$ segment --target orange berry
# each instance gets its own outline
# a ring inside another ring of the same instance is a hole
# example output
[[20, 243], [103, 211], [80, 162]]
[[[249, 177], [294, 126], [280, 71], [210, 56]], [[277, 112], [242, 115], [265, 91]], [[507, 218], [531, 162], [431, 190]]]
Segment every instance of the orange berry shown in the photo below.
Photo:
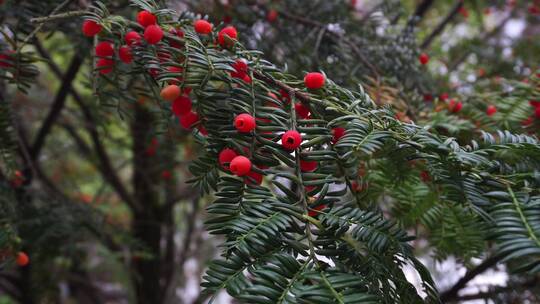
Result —
[[167, 101], [173, 102], [176, 99], [181, 95], [181, 90], [179, 86], [175, 85], [168, 85], [161, 90], [160, 94], [161, 98]]
[[25, 266], [29, 263], [29, 259], [28, 255], [24, 252], [23, 253], [22, 251], [17, 253], [16, 261], [17, 265], [21, 266]]

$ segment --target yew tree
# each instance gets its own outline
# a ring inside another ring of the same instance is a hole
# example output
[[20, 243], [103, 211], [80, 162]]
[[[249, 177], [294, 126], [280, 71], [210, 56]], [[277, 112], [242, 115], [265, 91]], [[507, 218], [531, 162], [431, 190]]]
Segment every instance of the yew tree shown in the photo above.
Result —
[[[537, 299], [540, 266], [540, 143], [540, 73], [534, 56], [525, 72], [502, 79], [467, 84], [470, 90], [452, 88], [450, 80], [427, 69], [434, 62], [428, 48], [453, 19], [469, 13], [463, 1], [439, 6], [449, 14], [420, 40], [416, 29], [435, 1], [418, 1], [410, 16], [399, 19], [408, 9], [399, 1], [385, 1], [359, 13], [356, 1], [237, 1], [211, 4], [183, 0], [178, 10], [154, 0], [130, 0], [127, 6], [123, 1], [96, 1], [87, 6], [66, 1], [7, 3], [2, 15], [7, 25], [1, 34], [2, 99], [0, 117], [1, 185], [0, 291], [21, 304], [61, 298], [46, 269], [61, 269], [91, 283], [94, 279], [89, 261], [94, 255], [84, 244], [98, 244], [127, 269], [129, 290], [124, 298], [139, 303], [178, 303], [174, 291], [188, 256], [196, 256], [203, 246], [190, 239], [197, 227], [195, 220], [204, 206], [204, 229], [219, 240], [219, 247], [207, 254], [198, 302], [218, 303], [223, 291], [240, 303], [434, 303], [460, 301], [459, 292], [472, 278], [495, 265], [503, 265], [522, 295], [507, 295], [505, 290], [484, 296], [495, 301]], [[119, 201], [128, 219], [116, 224], [109, 218], [114, 210], [84, 201], [64, 178], [55, 178], [46, 150], [46, 137], [62, 128], [64, 135], [53, 142], [72, 141], [95, 172], [88, 173]], [[41, 68], [61, 83], [42, 123], [26, 123], [17, 102], [31, 95]], [[441, 262], [452, 255], [471, 270], [448, 290], [440, 290], [432, 277], [434, 270], [424, 262], [427, 255]], [[92, 296], [95, 284], [85, 285], [57, 274], [78, 301], [98, 304], [106, 299]], [[72, 57], [64, 73], [54, 60], [65, 56], [53, 41], [67, 41], [73, 43]], [[469, 53], [440, 52], [455, 58], [456, 68], [468, 60]], [[389, 24], [381, 31], [382, 21], [371, 15], [375, 12]], [[34, 135], [31, 141], [26, 130], [31, 124]], [[417, 285], [410, 281], [410, 273], [419, 279]], [[270, 29], [261, 34], [260, 22]], [[86, 73], [75, 82], [79, 69]], [[50, 37], [39, 34], [50, 30]]]

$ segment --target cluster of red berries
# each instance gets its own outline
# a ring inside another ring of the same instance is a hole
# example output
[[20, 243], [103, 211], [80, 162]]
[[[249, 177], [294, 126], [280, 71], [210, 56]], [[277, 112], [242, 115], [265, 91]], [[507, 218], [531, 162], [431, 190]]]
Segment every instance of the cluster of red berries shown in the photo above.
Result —
[[[232, 26], [227, 26], [221, 30], [218, 34], [217, 41], [222, 48], [228, 48], [234, 45], [234, 41], [237, 41], [238, 35], [236, 28]], [[194, 22], [194, 28], [197, 33], [201, 35], [208, 35], [212, 32], [213, 26], [211, 22], [201, 19]]]
[[[133, 30], [126, 33], [124, 37], [125, 45], [119, 46], [117, 51], [119, 60], [127, 64], [131, 63], [133, 60], [132, 47], [141, 43], [142, 37], [150, 46], [158, 43], [164, 38], [164, 33], [161, 27], [157, 23], [157, 17], [149, 11], [140, 11], [137, 16], [137, 21], [144, 29], [143, 36]], [[95, 48], [95, 55], [100, 58], [96, 61], [96, 66], [101, 74], [107, 74], [112, 72], [114, 64], [113, 55], [114, 57], [115, 52], [113, 43], [106, 41], [100, 41]], [[83, 34], [88, 37], [92, 37], [100, 33], [103, 29], [102, 25], [93, 20], [89, 19], [83, 22], [82, 29]]]
[[[149, 11], [142, 11], [137, 14], [137, 21], [144, 29], [143, 37], [137, 32], [132, 30], [126, 33], [124, 38], [126, 45], [121, 46], [118, 50], [118, 57], [125, 63], [131, 63], [133, 59], [131, 47], [140, 44], [143, 38], [146, 43], [150, 45], [154, 45], [160, 42], [164, 38], [164, 33], [162, 29], [157, 23], [157, 17]], [[186, 129], [191, 129], [194, 124], [199, 121], [199, 117], [197, 113], [192, 111], [192, 102], [189, 96], [191, 88], [185, 87], [182, 89], [177, 85], [183, 80], [181, 76], [176, 79], [170, 80], [168, 85], [163, 88], [160, 93], [161, 98], [172, 103], [172, 110], [175, 116], [179, 117], [180, 125]], [[99, 58], [97, 62], [97, 66], [101, 74], [106, 74], [112, 71], [114, 62], [111, 57], [114, 56], [114, 47], [112, 43], [107, 41], [102, 41], [96, 45], [95, 53]], [[87, 36], [91, 37], [101, 32], [102, 26], [93, 20], [86, 20], [83, 24], [83, 33]], [[212, 25], [206, 21], [202, 20], [197, 20], [194, 25], [197, 32], [206, 34], [212, 32]], [[161, 63], [171, 59], [171, 55], [164, 51], [158, 50], [157, 54]], [[182, 67], [171, 66], [167, 68], [166, 72], [171, 73], [178, 73], [182, 72]], [[176, 29], [171, 29], [171, 34], [180, 38], [184, 37], [183, 31]], [[183, 45], [174, 39], [169, 39], [172, 47], [180, 48]], [[207, 130], [200, 124], [198, 128], [202, 135], [207, 135]], [[149, 71], [152, 76], [156, 77], [158, 73], [157, 69], [152, 68]], [[227, 34], [233, 38], [237, 37], [229, 31], [225, 31], [223, 35]], [[222, 39], [225, 45], [225, 39], [223, 36]]]
[[230, 72], [231, 77], [241, 79], [246, 83], [251, 83], [252, 81], [251, 77], [248, 74], [248, 64], [247, 60], [240, 58], [235, 61], [232, 65], [232, 67], [236, 70], [232, 72]]
[[[463, 104], [462, 102], [453, 98], [448, 101], [449, 97], [449, 93], [441, 93], [439, 96], [439, 100], [442, 101], [444, 106], [438, 106], [435, 111], [439, 111], [443, 108], [446, 107], [449, 111], [453, 113], [457, 113], [461, 111]], [[429, 97], [426, 97], [426, 95], [424, 95], [424, 100], [427, 101], [431, 101], [433, 100], [433, 96], [429, 94]]]
[[[180, 119], [180, 123], [184, 128], [189, 129], [200, 120], [198, 114], [192, 110], [192, 102], [189, 96], [189, 88], [182, 89], [179, 85], [183, 78], [179, 77], [172, 80], [161, 90], [160, 97], [164, 100], [172, 103], [172, 112]], [[128, 32], [125, 36], [126, 45], [122, 46], [118, 49], [118, 56], [124, 63], [130, 63], [133, 59], [131, 52], [131, 47], [140, 44], [143, 38], [150, 45], [159, 43], [163, 38], [164, 34], [162, 29], [157, 24], [157, 17], [148, 11], [142, 11], [137, 16], [138, 23], [145, 28], [143, 37], [135, 31]], [[221, 167], [235, 175], [246, 178], [246, 183], [262, 183], [263, 176], [259, 173], [263, 166], [254, 167], [250, 159], [229, 148], [225, 148], [219, 154], [218, 159]], [[107, 41], [103, 41], [96, 45], [95, 55], [101, 58], [97, 65], [101, 67], [100, 72], [105, 74], [111, 71], [115, 52], [113, 43]], [[251, 133], [257, 128], [257, 121], [250, 113], [241, 113], [234, 118], [234, 127], [241, 133]], [[288, 130], [281, 135], [281, 146], [287, 151], [294, 151], [300, 147], [302, 142], [302, 136], [297, 130]], [[216, 43], [223, 48], [231, 48], [238, 37], [237, 30], [232, 26], [227, 26], [218, 33]], [[248, 73], [249, 65], [248, 60], [239, 58], [232, 65], [234, 71], [230, 73], [231, 77], [241, 79], [248, 84], [252, 81]], [[317, 90], [325, 87], [326, 79], [323, 73], [314, 72], [305, 74], [304, 81], [305, 87], [310, 90]], [[211, 35], [213, 28], [213, 24], [203, 19], [194, 21], [194, 31], [200, 35]], [[87, 20], [83, 25], [83, 33], [87, 36], [94, 36], [102, 31], [102, 25], [92, 20]], [[312, 116], [309, 106], [303, 103], [296, 103], [293, 108], [300, 119], [308, 119]], [[304, 172], [312, 172], [316, 170], [319, 162], [307, 159], [300, 159], [300, 169]], [[332, 143], [336, 144], [345, 133], [345, 128], [337, 127], [332, 130], [333, 136]], [[157, 147], [157, 140], [153, 140], [146, 153], [153, 156]], [[285, 104], [290, 103], [290, 95], [282, 89], [280, 95]], [[183, 68], [172, 66], [166, 70], [171, 73], [181, 73]], [[169, 59], [170, 55], [157, 51], [161, 61]], [[162, 178], [167, 179], [171, 178], [170, 172], [166, 170], [162, 173]], [[274, 11], [269, 16], [269, 21], [274, 21], [278, 13]], [[183, 32], [177, 30], [171, 33], [183, 38]], [[277, 100], [277, 96], [273, 93], [268, 93], [271, 98]], [[198, 129], [203, 133], [201, 124]], [[311, 187], [308, 191], [312, 191], [315, 187]], [[260, 118], [261, 122], [268, 120]], [[278, 106], [275, 102], [271, 106]], [[149, 71], [153, 74], [158, 71]]]
[[[234, 174], [241, 177], [245, 177], [248, 184], [252, 184], [252, 180], [256, 182], [256, 184], [262, 184], [263, 175], [252, 170], [252, 164], [249, 158], [237, 154], [234, 150], [229, 148], [225, 148], [219, 153], [218, 158], [219, 163], [224, 170], [229, 171]], [[263, 169], [260, 165], [258, 169]]]
[[455, 99], [450, 99], [450, 100], [448, 103], [448, 110], [453, 113], [457, 113], [460, 112], [463, 106], [462, 102]]

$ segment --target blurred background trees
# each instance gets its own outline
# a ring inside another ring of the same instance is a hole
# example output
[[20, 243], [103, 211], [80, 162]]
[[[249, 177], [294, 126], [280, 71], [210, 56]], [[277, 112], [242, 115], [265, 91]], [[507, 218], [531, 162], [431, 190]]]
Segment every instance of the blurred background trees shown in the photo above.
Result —
[[[79, 302], [84, 303], [203, 303], [206, 297], [200, 294], [200, 281], [208, 261], [217, 255], [216, 247], [221, 241], [204, 231], [205, 208], [212, 199], [211, 195], [203, 196], [187, 182], [193, 177], [188, 165], [201, 154], [198, 137], [157, 117], [147, 105], [153, 98], [142, 86], [138, 100], [121, 101], [114, 87], [97, 95], [92, 53], [94, 41], [81, 35], [82, 16], [91, 1], [3, 1], [0, 7], [1, 31], [0, 54], [0, 151], [2, 155], [0, 170], [0, 302], [13, 303]], [[266, 58], [293, 76], [320, 69], [338, 84], [356, 91], [360, 82], [378, 106], [392, 106], [399, 120], [413, 122], [439, 134], [455, 137], [463, 145], [484, 132], [496, 134], [497, 129], [537, 136], [540, 129], [538, 73], [540, 44], [540, 4], [536, 1], [299, 1], [291, 0], [269, 1], [170, 1], [167, 7], [206, 16], [215, 24], [233, 24], [241, 34], [240, 41], [249, 48], [263, 51]], [[389, 164], [367, 163], [360, 171], [359, 191], [367, 203], [381, 204], [383, 212], [417, 235], [413, 248], [433, 273], [445, 302], [490, 298], [494, 303], [533, 303], [539, 301], [538, 273], [513, 275], [494, 254], [493, 238], [498, 234], [480, 220], [483, 213], [439, 201], [429, 183], [431, 177], [422, 164], [393, 164], [411, 173], [397, 188], [390, 172], [383, 172]], [[113, 13], [133, 18], [138, 10], [125, 1], [107, 1], [107, 6]], [[17, 253], [25, 252], [31, 261], [25, 266], [16, 266]], [[523, 164], [523, 174], [534, 167], [537, 180], [540, 162]], [[531, 229], [539, 236], [539, 219], [535, 217]], [[479, 280], [488, 271], [499, 281]], [[229, 303], [224, 294], [217, 303]]]

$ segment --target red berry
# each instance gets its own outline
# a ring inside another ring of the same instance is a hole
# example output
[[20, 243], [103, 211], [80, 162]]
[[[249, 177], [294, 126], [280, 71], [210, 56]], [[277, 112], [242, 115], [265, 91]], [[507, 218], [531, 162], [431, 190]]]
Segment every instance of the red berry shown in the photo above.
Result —
[[160, 62], [163, 63], [171, 60], [172, 56], [172, 54], [166, 51], [161, 51], [161, 50], [157, 52], [157, 56]]
[[232, 66], [236, 71], [238, 73], [247, 73], [248, 68], [248, 64], [247, 60], [243, 59], [237, 59], [232, 65]]
[[433, 100], [433, 96], [430, 94], [424, 94], [424, 96], [423, 97], [425, 102], [431, 102]]
[[135, 31], [128, 31], [130, 32], [126, 33], [125, 38], [124, 37], [126, 43], [131, 46], [132, 45], [141, 43], [140, 42], [141, 38], [140, 34]]
[[340, 140], [338, 139], [342, 138], [345, 134], [346, 130], [343, 128], [341, 127], [337, 127], [332, 129], [332, 136], [333, 134], [332, 143], [335, 144]]
[[101, 57], [109, 57], [114, 55], [114, 48], [112, 43], [105, 41], [101, 41], [103, 42], [98, 43], [95, 48], [95, 55]]
[[99, 73], [102, 74], [107, 74], [111, 72], [112, 72], [114, 63], [114, 61], [110, 59], [105, 58], [101, 58], [96, 61], [96, 66], [99, 70]]
[[175, 66], [171, 66], [167, 68], [167, 71], [171, 73], [180, 73], [184, 70], [183, 69], [182, 67]]
[[536, 108], [540, 107], [540, 101], [535, 100], [531, 100], [530, 99], [529, 104], [532, 106]]
[[223, 169], [229, 170], [229, 166], [225, 163], [229, 163], [237, 156], [238, 156], [236, 152], [232, 149], [228, 148], [225, 148], [219, 153], [218, 160]]
[[530, 6], [529, 4], [528, 10], [531, 15], [539, 15], [540, 13], [540, 8], [539, 6], [535, 4], [531, 4]]
[[183, 128], [187, 129], [191, 129], [193, 124], [197, 122], [199, 119], [198, 114], [194, 112], [191, 111], [180, 118], [180, 124]]
[[537, 107], [535, 110], [535, 115], [537, 119], [540, 119], [540, 107]]
[[319, 89], [323, 87], [325, 83], [325, 76], [321, 73], [316, 72], [307, 73], [304, 79], [305, 86], [309, 89]]
[[148, 156], [154, 156], [156, 153], [157, 148], [155, 147], [147, 147], [145, 151], [145, 154]]
[[439, 97], [439, 98], [441, 101], [445, 101], [447, 100], [449, 96], [448, 93], [442, 93]]
[[276, 94], [272, 93], [273, 92], [268, 92], [268, 96], [272, 99], [271, 101], [267, 101], [265, 102], [265, 106], [272, 107], [279, 107], [277, 100], [279, 100]]
[[522, 125], [525, 126], [531, 125], [533, 122], [533, 118], [535, 117], [531, 116], [521, 122]]
[[298, 116], [303, 119], [308, 119], [310, 116], [310, 111], [308, 107], [301, 103], [296, 103], [295, 106], [295, 111]]
[[272, 9], [268, 11], [266, 18], [268, 22], [274, 22], [278, 17], [278, 12], [276, 10]]
[[161, 174], [161, 178], [165, 180], [170, 180], [172, 176], [172, 173], [168, 170], [163, 170]]
[[197, 127], [197, 128], [199, 131], [201, 135], [206, 136], [208, 135], [208, 132], [206, 128], [201, 124], [200, 123]]
[[244, 82], [250, 84], [252, 81], [251, 77], [249, 75], [245, 74], [242, 79]]
[[[169, 32], [173, 35], [178, 37], [179, 38], [184, 38], [184, 32], [180, 29], [178, 29], [172, 28]], [[183, 45], [183, 43], [170, 39], [169, 39], [171, 47], [177, 48], [181, 48]]]
[[240, 132], [244, 133], [248, 133], [255, 129], [256, 125], [256, 123], [254, 117], [249, 114], [245, 113], [241, 114], [239, 114], [234, 120], [234, 124], [236, 129]]
[[131, 63], [133, 59], [133, 55], [129, 46], [125, 45], [119, 48], [118, 54], [121, 61], [127, 64]]
[[294, 130], [290, 130], [285, 132], [282, 136], [282, 145], [285, 149], [289, 150], [293, 150], [297, 148], [301, 145], [302, 139], [302, 137], [300, 133]]
[[195, 31], [199, 34], [201, 34], [205, 35], [211, 33], [213, 26], [212, 24], [205, 20], [201, 20], [203, 19], [195, 21], [194, 26]]
[[468, 18], [469, 14], [468, 10], [464, 7], [462, 7], [459, 9], [459, 13], [465, 18]]
[[428, 63], [429, 61], [429, 56], [425, 53], [421, 53], [419, 56], [419, 60], [422, 65], [424, 65]]
[[150, 68], [149, 70], [148, 68], [148, 73], [154, 78], [156, 78], [158, 76], [159, 70], [156, 68]]
[[244, 176], [248, 174], [251, 170], [251, 162], [247, 157], [243, 156], [236, 156], [230, 163], [230, 171], [234, 174], [238, 176]]
[[305, 192], [308, 193], [314, 191], [316, 188], [316, 186], [304, 186]]
[[461, 101], [456, 101], [455, 99], [451, 99], [449, 102], [448, 107], [449, 110], [454, 113], [458, 113], [462, 108], [463, 105]]
[[12, 178], [11, 178], [10, 182], [13, 187], [17, 188], [21, 186], [23, 186], [22, 185], [24, 181], [24, 177], [21, 171], [17, 170], [15, 170], [15, 171]]
[[17, 265], [21, 266], [25, 266], [29, 263], [29, 259], [28, 255], [24, 252], [23, 253], [22, 251], [17, 253], [16, 261]]
[[231, 77], [236, 78], [244, 79], [244, 78], [247, 74], [248, 66], [247, 61], [244, 59], [237, 59], [232, 65], [232, 66], [235, 70], [234, 72], [230, 72], [231, 76]]
[[151, 25], [155, 25], [157, 23], [157, 19], [156, 16], [148, 11], [142, 11], [138, 13], [137, 18], [137, 22], [142, 26], [146, 28], [147, 27]]
[[190, 98], [185, 96], [181, 96], [177, 98], [173, 102], [172, 106], [172, 110], [174, 114], [178, 117], [184, 116], [185, 115], [191, 112], [192, 106], [192, 102]]
[[431, 177], [428, 171], [423, 170], [423, 171], [420, 172], [420, 176], [421, 180], [425, 183], [427, 183], [431, 181]]
[[0, 54], [0, 67], [6, 68], [14, 66], [10, 63], [12, 60], [10, 54], [6, 53], [4, 54]]
[[144, 37], [146, 41], [150, 44], [155, 44], [162, 40], [164, 34], [162, 29], [159, 26], [155, 25], [150, 25], [145, 29], [144, 33]]
[[226, 24], [231, 23], [232, 21], [232, 17], [228, 15], [226, 15], [225, 17], [224, 15], [223, 22]]
[[236, 28], [232, 26], [228, 26], [224, 28], [218, 33], [218, 43], [223, 47], [229, 47], [233, 45], [234, 43], [228, 40], [229, 39], [236, 40], [238, 35]]
[[486, 114], [489, 116], [491, 116], [495, 114], [497, 112], [497, 108], [493, 105], [489, 105], [486, 110]]
[[313, 210], [309, 210], [308, 212], [308, 216], [312, 217], [316, 217], [319, 213], [318, 211], [320, 211], [326, 208], [326, 204], [324, 204], [311, 208]]
[[316, 170], [318, 165], [318, 162], [316, 161], [308, 161], [300, 160], [300, 166], [302, 171], [307, 172], [311, 172]]
[[87, 36], [88, 37], [92, 37], [99, 33], [102, 29], [102, 26], [93, 20], [86, 20], [83, 22], [82, 29], [83, 35]]
[[284, 89], [280, 89], [279, 92], [281, 96], [284, 101], [284, 102], [289, 103], [290, 101], [290, 97], [289, 93], [285, 90]]
[[259, 185], [261, 184], [263, 179], [263, 175], [259, 173], [252, 171], [250, 171], [246, 176], [245, 180], [246, 184], [252, 185], [255, 183], [253, 182], [254, 180], [256, 184]]
[[357, 184], [359, 183], [356, 181], [352, 181], [351, 184], [351, 191], [355, 193], [357, 192], [361, 192], [363, 188], [361, 184]]

